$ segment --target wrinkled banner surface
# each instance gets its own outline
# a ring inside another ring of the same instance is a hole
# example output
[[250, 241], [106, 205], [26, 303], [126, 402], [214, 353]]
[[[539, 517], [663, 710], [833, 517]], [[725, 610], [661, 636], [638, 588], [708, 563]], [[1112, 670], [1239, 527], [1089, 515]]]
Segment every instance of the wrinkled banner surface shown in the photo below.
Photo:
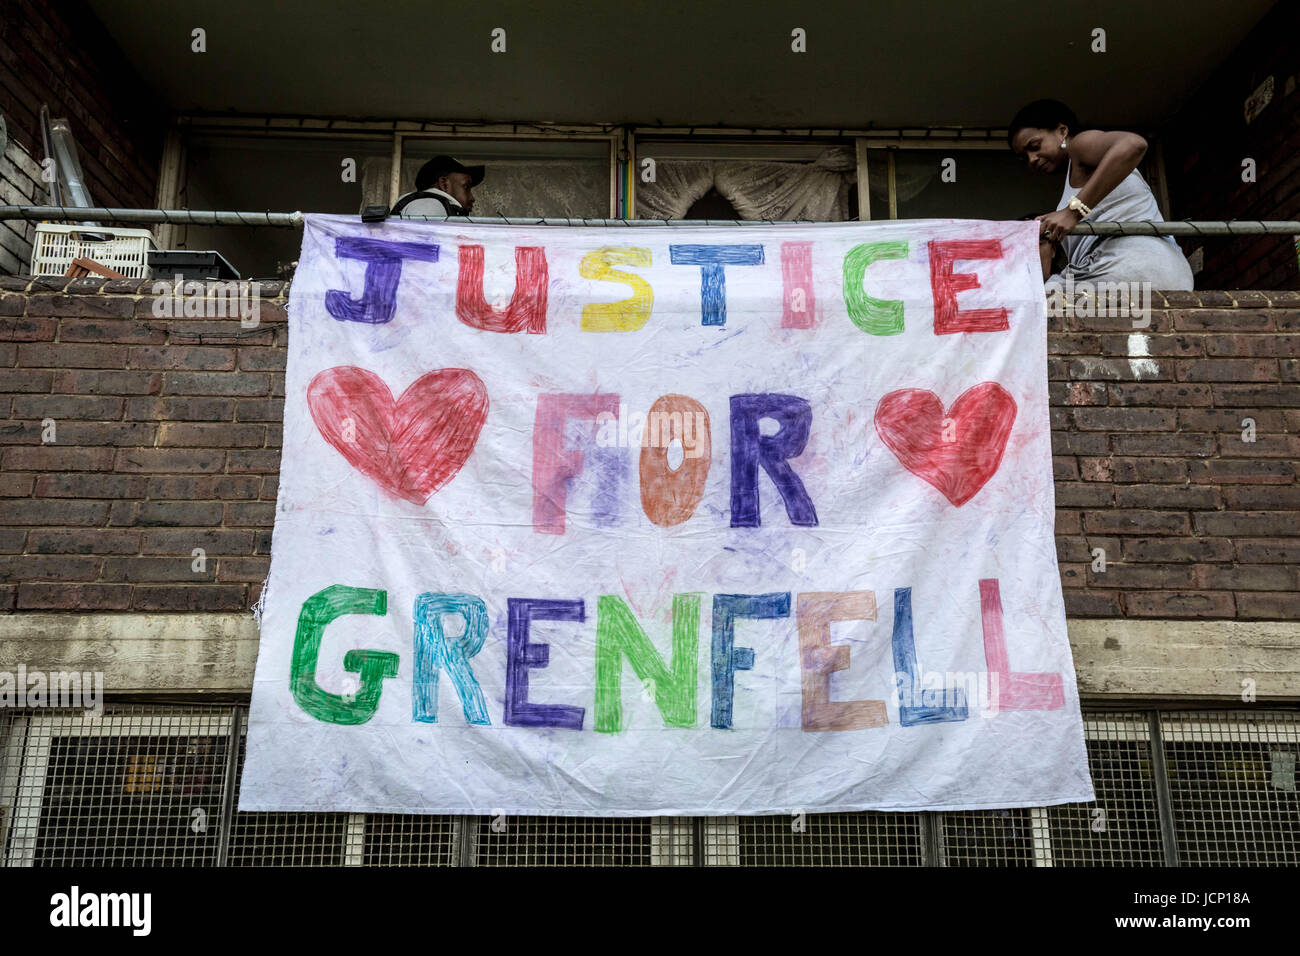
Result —
[[922, 221], [869, 224], [603, 228], [389, 222], [309, 216], [291, 298], [283, 460], [240, 809], [604, 815], [686, 815], [1016, 807], [1093, 799], [1056, 558], [1046, 370], [1046, 314], [1033, 222]]

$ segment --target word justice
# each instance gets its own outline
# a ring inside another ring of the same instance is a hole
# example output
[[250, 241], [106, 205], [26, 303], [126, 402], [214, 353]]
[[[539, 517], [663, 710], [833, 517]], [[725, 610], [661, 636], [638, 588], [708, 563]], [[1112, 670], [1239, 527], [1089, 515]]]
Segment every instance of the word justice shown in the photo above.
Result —
[[[458, 272], [454, 313], [462, 323], [482, 331], [545, 334], [550, 273], [545, 247], [515, 246], [516, 281], [512, 299], [504, 308], [489, 305], [483, 291], [485, 252], [482, 245], [460, 245], [457, 249]], [[438, 262], [442, 249], [439, 244], [341, 236], [335, 240], [335, 258], [365, 262], [362, 294], [358, 298], [347, 290], [327, 290], [324, 302], [326, 311], [337, 321], [376, 324], [391, 322], [396, 312], [397, 290], [405, 264]], [[997, 239], [929, 240], [929, 263], [935, 334], [997, 332], [1009, 329], [1007, 308], [958, 309], [957, 293], [981, 287], [977, 272], [953, 270], [956, 261], [1003, 260], [1002, 242]], [[621, 265], [647, 267], [653, 263], [650, 248], [605, 245], [582, 256], [578, 270], [583, 278], [626, 284], [634, 294], [618, 302], [585, 304], [580, 329], [593, 332], [633, 332], [647, 325], [655, 303], [652, 284], [641, 275], [614, 268]], [[909, 241], [879, 241], [859, 244], [845, 254], [841, 264], [843, 302], [850, 320], [864, 333], [879, 336], [896, 335], [904, 331], [904, 301], [875, 298], [863, 289], [868, 268], [878, 262], [909, 257]], [[699, 269], [701, 326], [725, 326], [727, 314], [726, 279], [728, 268], [764, 266], [767, 254], [762, 244], [669, 245], [670, 264]], [[782, 328], [814, 328], [816, 291], [813, 279], [813, 242], [793, 241], [779, 244], [783, 290]]]

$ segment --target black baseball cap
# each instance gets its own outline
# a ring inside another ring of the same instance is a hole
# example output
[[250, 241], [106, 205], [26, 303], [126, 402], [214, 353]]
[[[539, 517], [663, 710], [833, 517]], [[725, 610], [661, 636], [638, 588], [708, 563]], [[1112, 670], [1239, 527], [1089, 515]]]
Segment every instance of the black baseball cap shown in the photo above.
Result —
[[468, 174], [471, 178], [470, 187], [478, 185], [484, 177], [485, 167], [481, 165], [477, 166], [465, 166], [449, 156], [439, 154], [427, 162], [420, 168], [415, 180], [416, 190], [428, 189], [441, 178], [449, 173], [456, 172]]

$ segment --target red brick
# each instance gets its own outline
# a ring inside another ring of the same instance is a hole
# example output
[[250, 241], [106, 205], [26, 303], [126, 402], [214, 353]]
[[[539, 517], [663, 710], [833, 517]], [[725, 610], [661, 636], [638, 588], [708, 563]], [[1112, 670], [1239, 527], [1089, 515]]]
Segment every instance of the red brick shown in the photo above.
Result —
[[1145, 341], [1140, 344], [1144, 347], [1135, 353], [1131, 334], [1102, 336], [1100, 353], [1108, 356], [1143, 357], [1190, 357], [1204, 355], [1204, 336], [1161, 334], [1149, 335], [1145, 330], [1139, 333]]
[[1090, 587], [1127, 589], [1166, 589], [1193, 588], [1198, 587], [1194, 564], [1131, 564], [1108, 562], [1105, 571], [1094, 571], [1090, 564], [1087, 580]]
[[1140, 484], [1117, 486], [1114, 491], [1116, 506], [1120, 508], [1214, 509], [1218, 509], [1220, 503], [1218, 490], [1204, 485]]
[[30, 316], [72, 317], [83, 318], [128, 318], [134, 315], [134, 304], [131, 298], [94, 295], [61, 295], [34, 295], [29, 298], [26, 312]]
[[1085, 433], [1065, 431], [1053, 431], [1050, 435], [1053, 455], [1075, 455], [1104, 456], [1110, 453], [1110, 437], [1103, 433]]
[[51, 471], [104, 471], [112, 469], [115, 451], [110, 448], [67, 448], [56, 445], [10, 447], [4, 450], [1, 458], [3, 470], [44, 472]]
[[132, 448], [120, 450], [117, 454], [115, 470], [120, 472], [156, 474], [179, 473], [220, 473], [225, 467], [226, 453], [219, 449], [182, 449]]
[[1079, 470], [1082, 480], [1090, 482], [1113, 482], [1114, 474], [1112, 459], [1108, 458], [1085, 458], [1079, 459]]
[[140, 543], [139, 532], [96, 529], [92, 530], [57, 530], [39, 529], [28, 532], [27, 549], [29, 553], [42, 554], [133, 554], [138, 552]]
[[240, 422], [282, 422], [284, 414], [284, 399], [242, 399], [238, 400], [235, 419]]
[[1296, 590], [1300, 585], [1300, 569], [1274, 564], [1256, 564], [1241, 566], [1200, 565], [1196, 568], [1200, 588], [1219, 590], [1241, 590], [1264, 591]]
[[1129, 616], [1167, 618], [1227, 618], [1235, 616], [1235, 607], [1232, 593], [1220, 591], [1150, 591], [1140, 590], [1126, 593], [1125, 606]]
[[1205, 462], [1207, 473], [1193, 480], [1208, 481], [1224, 484], [1238, 483], [1261, 484], [1290, 484], [1295, 478], [1295, 467], [1290, 462], [1266, 459], [1245, 460], [1239, 459], [1213, 460]]
[[205, 584], [207, 585], [178, 586], [147, 585], [135, 586], [131, 604], [132, 609], [146, 611], [235, 611], [248, 609], [247, 589], [242, 585]]
[[1212, 403], [1212, 387], [1208, 385], [1188, 383], [1155, 383], [1117, 382], [1106, 385], [1111, 406], [1156, 406], [1175, 407], [1196, 406], [1209, 407]]
[[63, 319], [59, 324], [59, 341], [71, 343], [87, 342], [112, 343], [128, 345], [161, 345], [167, 340], [166, 326], [131, 320], [124, 321], [112, 320]]
[[1171, 409], [1141, 408], [1089, 407], [1073, 409], [1073, 417], [1078, 428], [1085, 430], [1120, 431], [1127, 432], [1172, 431], [1177, 427], [1177, 413]]
[[166, 372], [163, 393], [170, 395], [258, 396], [266, 396], [270, 391], [269, 373], [249, 372]]
[[26, 554], [0, 557], [0, 582], [17, 583], [41, 581], [84, 582], [93, 582], [97, 580], [102, 559], [98, 557], [80, 557], [61, 555], [36, 555]]
[[279, 471], [280, 461], [280, 453], [279, 449], [261, 450], [240, 449], [228, 452], [228, 470], [231, 474], [248, 473], [273, 473]]
[[1085, 512], [1083, 519], [1084, 530], [1089, 533], [1112, 534], [1176, 535], [1187, 534], [1191, 530], [1188, 514], [1179, 512], [1121, 509], [1107, 509]]
[[36, 480], [35, 495], [42, 498], [66, 498], [105, 499], [140, 498], [144, 496], [147, 486], [147, 478], [113, 474], [93, 473], [64, 473], [42, 475]]
[[1054, 487], [1057, 508], [1107, 508], [1113, 505], [1114, 491], [1110, 484], [1081, 482], [1057, 482]]
[[1179, 427], [1184, 430], [1197, 431], [1210, 431], [1240, 435], [1246, 426], [1241, 423], [1248, 418], [1254, 420], [1256, 432], [1281, 432], [1285, 430], [1285, 414], [1282, 410], [1272, 409], [1178, 409]]
[[1223, 435], [1220, 440], [1220, 452], [1226, 458], [1280, 458], [1293, 459], [1300, 458], [1300, 436], [1294, 435], [1261, 434], [1257, 432], [1253, 442], [1243, 441], [1241, 434]]
[[1206, 337], [1206, 355], [1213, 356], [1290, 357], [1300, 355], [1300, 335], [1274, 335], [1226, 335]]
[[1068, 456], [1054, 456], [1052, 460], [1053, 464], [1053, 478], [1058, 481], [1076, 480], [1079, 476], [1079, 469], [1075, 458]]
[[224, 557], [219, 560], [217, 579], [222, 582], [259, 584], [265, 580], [269, 572], [269, 557], [232, 558]]
[[1055, 514], [1055, 535], [1081, 534], [1081, 520], [1079, 512], [1063, 510], [1058, 508]]
[[234, 399], [169, 397], [165, 398], [132, 398], [127, 400], [126, 417], [133, 420], [205, 421], [231, 421], [234, 415], [235, 403]]
[[1236, 545], [1238, 560], [1245, 563], [1300, 563], [1300, 538], [1237, 538]]
[[1198, 513], [1193, 516], [1197, 533], [1206, 535], [1271, 537], [1276, 536], [1300, 535], [1300, 513], [1281, 511], [1226, 511], [1211, 513]]
[[1282, 487], [1274, 485], [1239, 485], [1223, 489], [1223, 499], [1227, 508], [1235, 510], [1291, 510], [1300, 511], [1300, 486], [1295, 485]]
[[0, 473], [0, 497], [30, 497], [34, 482], [34, 476], [30, 475], [7, 473]]
[[1203, 360], [1175, 360], [1178, 381], [1205, 382], [1274, 382], [1278, 380], [1278, 365], [1276, 359], [1207, 359]]
[[1135, 366], [1129, 359], [1082, 357], [1068, 360], [1067, 365], [1068, 375], [1071, 380], [1087, 380], [1130, 381], [1138, 379], [1145, 381], [1170, 381], [1174, 379], [1174, 361], [1149, 359], [1135, 370]]
[[1216, 448], [1216, 441], [1213, 435], [1177, 432], [1164, 434], [1134, 435], [1116, 435], [1112, 437], [1115, 452], [1121, 455], [1139, 455], [1163, 457], [1201, 457], [1214, 455]]
[[1206, 309], [1178, 310], [1170, 313], [1174, 328], [1180, 331], [1240, 332], [1264, 332], [1274, 330], [1273, 313], [1263, 310], [1229, 309], [1224, 310]]
[[12, 414], [16, 418], [42, 419], [49, 417], [59, 420], [76, 419], [98, 421], [115, 421], [121, 419], [125, 401], [118, 397], [104, 396], [24, 395], [13, 398]]
[[1237, 616], [1244, 619], [1295, 620], [1300, 617], [1300, 592], [1293, 591], [1282, 593], [1252, 592], [1240, 592], [1235, 595], [1238, 610]]
[[56, 337], [58, 325], [53, 318], [17, 317], [0, 319], [0, 341], [22, 342], [53, 341]]
[[280, 348], [245, 348], [239, 350], [238, 362], [240, 370], [253, 371], [284, 371], [286, 366], [287, 350]]
[[1071, 617], [1119, 617], [1123, 615], [1119, 592], [1078, 589], [1071, 589], [1064, 592], [1066, 614]]
[[224, 524], [228, 527], [252, 526], [259, 527], [271, 527], [274, 521], [275, 507], [274, 502], [250, 501], [226, 503], [225, 507]]
[[1201, 562], [1232, 561], [1234, 553], [1232, 541], [1227, 538], [1156, 538], [1137, 537], [1122, 539], [1122, 559], [1126, 562]]
[[19, 585], [16, 605], [19, 610], [49, 610], [94, 611], [126, 610], [130, 607], [131, 586], [123, 585], [39, 583]]
[[195, 558], [191, 555], [180, 555], [168, 557], [112, 557], [105, 560], [102, 575], [104, 582], [145, 583], [182, 582], [195, 584], [214, 582], [216, 575], [217, 560], [205, 560], [201, 571], [194, 571]]
[[49, 371], [36, 371], [28, 369], [6, 369], [0, 369], [0, 393], [48, 393], [51, 389], [54, 378], [54, 373]]
[[1245, 407], [1300, 407], [1300, 384], [1261, 384], [1251, 385], [1237, 384], [1213, 385], [1213, 404], [1218, 407], [1238, 408]]
[[161, 388], [162, 376], [158, 373], [139, 371], [59, 371], [54, 373], [53, 392], [92, 395], [134, 395], [157, 394]]
[[195, 347], [189, 346], [170, 346], [166, 347], [140, 347], [130, 349], [129, 367], [133, 369], [180, 369], [194, 371], [214, 371], [231, 370], [235, 368], [235, 350], [230, 348]]
[[[1157, 458], [1115, 458], [1110, 459], [1114, 482], [1129, 483], [1182, 482], [1188, 479], [1188, 462], [1179, 459]], [[1204, 464], [1198, 461], [1194, 464]]]
[[107, 519], [108, 503], [100, 501], [84, 501], [25, 499], [0, 500], [0, 524], [19, 525], [59, 526], [100, 525]]
[[205, 475], [201, 476], [170, 476], [149, 478], [148, 497], [159, 499], [220, 499], [253, 499], [257, 497], [263, 479], [255, 475]]
[[137, 422], [71, 422], [57, 424], [57, 441], [68, 445], [125, 447], [130, 446], [153, 446], [155, 439], [156, 426], [151, 423]]
[[253, 551], [253, 532], [245, 530], [202, 529], [157, 529], [144, 531], [140, 554], [171, 554], [188, 555], [196, 548], [202, 548], [209, 558], [220, 555], [250, 555]]
[[164, 447], [260, 448], [265, 444], [266, 426], [259, 424], [232, 424], [224, 423], [214, 424], [166, 423], [161, 426], [157, 444]]
[[18, 365], [31, 368], [70, 369], [125, 369], [127, 350], [124, 346], [87, 344], [73, 345], [38, 343], [20, 345], [18, 355]]

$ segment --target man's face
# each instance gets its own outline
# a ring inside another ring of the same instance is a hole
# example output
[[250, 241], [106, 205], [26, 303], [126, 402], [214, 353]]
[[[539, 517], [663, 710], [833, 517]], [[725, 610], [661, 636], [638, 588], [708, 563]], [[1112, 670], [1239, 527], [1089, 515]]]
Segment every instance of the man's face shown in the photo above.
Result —
[[469, 213], [472, 209], [474, 201], [471, 191], [471, 175], [460, 172], [452, 172], [441, 178], [438, 183], [437, 187], [451, 196], [464, 208], [465, 212]]

